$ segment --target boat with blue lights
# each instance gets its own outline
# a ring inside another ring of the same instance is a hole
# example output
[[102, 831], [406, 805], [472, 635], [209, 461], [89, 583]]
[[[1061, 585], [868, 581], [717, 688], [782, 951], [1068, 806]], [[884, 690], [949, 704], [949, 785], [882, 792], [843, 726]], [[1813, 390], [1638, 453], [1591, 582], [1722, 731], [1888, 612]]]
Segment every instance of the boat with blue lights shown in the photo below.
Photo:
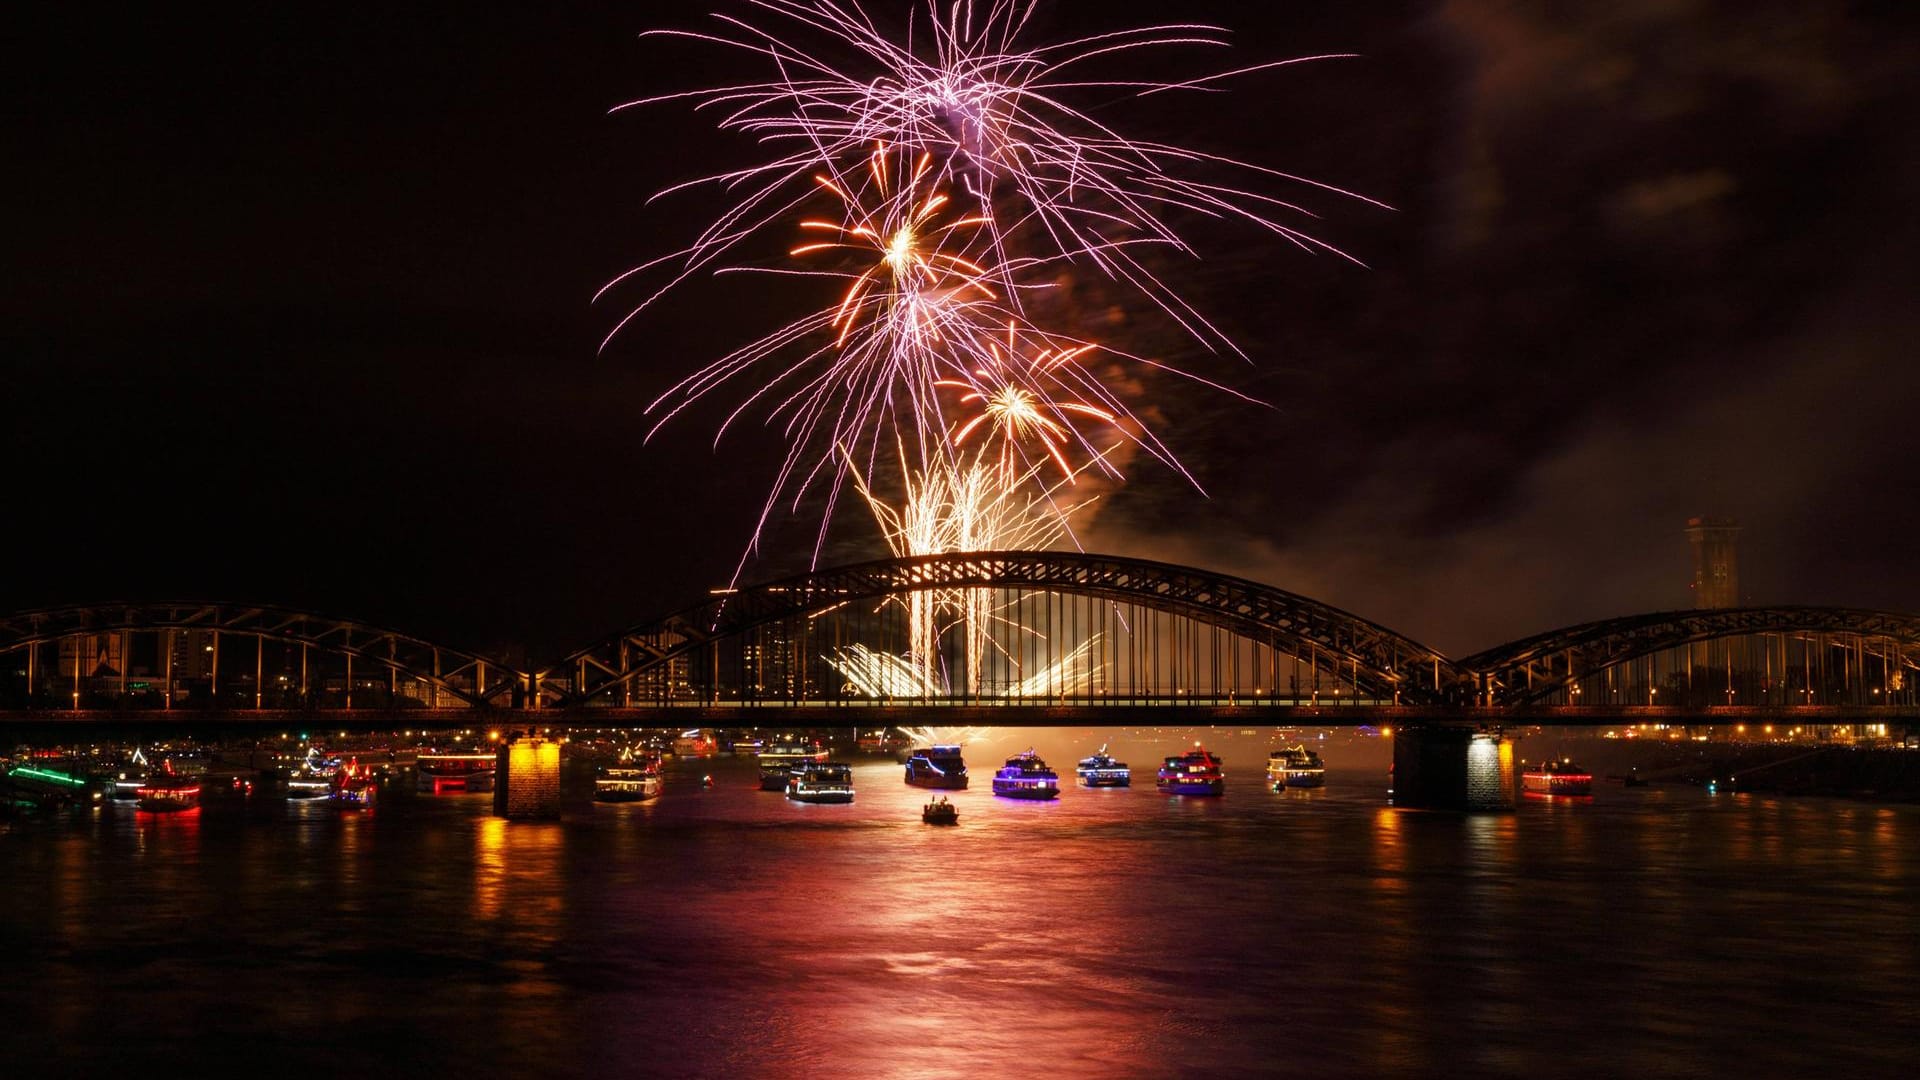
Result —
[[1090, 788], [1105, 788], [1130, 787], [1131, 781], [1130, 769], [1126, 763], [1114, 759], [1107, 753], [1107, 747], [1104, 743], [1095, 754], [1080, 761], [1077, 768], [1077, 774], [1081, 785]]
[[337, 759], [321, 758], [317, 750], [309, 748], [305, 758], [288, 773], [286, 783], [286, 798], [297, 801], [324, 799], [330, 795], [340, 764]]
[[357, 759], [350, 759], [335, 775], [329, 795], [330, 804], [341, 809], [356, 810], [369, 808], [374, 804], [378, 789], [370, 770], [364, 770], [358, 766]]
[[1165, 794], [1200, 796], [1219, 796], [1224, 794], [1224, 770], [1221, 762], [1198, 744], [1184, 755], [1168, 756], [1157, 774], [1157, 786]]
[[1057, 799], [1059, 795], [1058, 775], [1033, 750], [1029, 750], [1008, 759], [992, 780], [993, 793], [997, 796], [1022, 799], [1041, 800]]
[[1325, 785], [1324, 765], [1317, 753], [1300, 744], [1272, 751], [1269, 755], [1267, 767], [1267, 779], [1275, 791], [1289, 787], [1304, 788], [1317, 788]]
[[963, 790], [968, 787], [969, 779], [961, 747], [957, 745], [935, 745], [914, 750], [905, 764], [905, 782], [910, 785], [943, 790]]
[[790, 772], [786, 790], [787, 799], [801, 802], [821, 804], [841, 804], [853, 802], [855, 795], [850, 764], [831, 762], [808, 762], [794, 767]]
[[758, 754], [759, 788], [764, 791], [785, 791], [794, 767], [805, 764], [826, 762], [829, 755], [826, 749], [817, 745], [792, 742], [779, 742], [768, 746]]

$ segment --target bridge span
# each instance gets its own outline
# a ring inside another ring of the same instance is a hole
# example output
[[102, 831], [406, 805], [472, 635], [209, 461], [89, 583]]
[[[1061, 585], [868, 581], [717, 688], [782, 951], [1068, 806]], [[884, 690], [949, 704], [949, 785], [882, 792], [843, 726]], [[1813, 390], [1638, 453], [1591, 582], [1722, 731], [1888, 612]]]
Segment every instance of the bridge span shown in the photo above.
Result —
[[264, 605], [171, 602], [80, 605], [0, 616], [0, 721], [122, 723], [143, 721], [432, 725], [519, 724], [821, 726], [886, 723], [992, 725], [1112, 724], [1385, 725], [1437, 720], [1494, 725], [1788, 721], [1828, 724], [1904, 724], [1920, 717], [1920, 616], [1842, 608], [1772, 607], [1642, 614], [1563, 628], [1455, 660], [1382, 625], [1294, 592], [1194, 568], [1118, 557], [1056, 552], [991, 552], [878, 560], [750, 586], [621, 630], [538, 667], [526, 667], [353, 620]]

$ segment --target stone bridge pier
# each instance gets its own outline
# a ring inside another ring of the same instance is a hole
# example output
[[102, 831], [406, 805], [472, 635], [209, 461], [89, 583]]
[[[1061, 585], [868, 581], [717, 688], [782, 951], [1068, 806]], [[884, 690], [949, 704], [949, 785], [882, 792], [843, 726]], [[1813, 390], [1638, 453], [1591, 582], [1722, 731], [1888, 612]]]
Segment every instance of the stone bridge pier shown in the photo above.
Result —
[[1518, 778], [1515, 771], [1514, 737], [1499, 730], [1438, 722], [1416, 722], [1397, 727], [1394, 732], [1391, 802], [1397, 807], [1476, 811], [1510, 811], [1516, 806]]

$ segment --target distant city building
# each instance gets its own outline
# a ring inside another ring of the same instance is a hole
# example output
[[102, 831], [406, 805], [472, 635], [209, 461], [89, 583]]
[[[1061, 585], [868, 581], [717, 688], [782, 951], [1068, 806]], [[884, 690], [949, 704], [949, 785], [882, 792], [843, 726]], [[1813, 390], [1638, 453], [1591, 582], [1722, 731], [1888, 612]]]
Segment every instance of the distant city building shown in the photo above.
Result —
[[1740, 529], [1738, 522], [1731, 518], [1695, 517], [1689, 519], [1685, 530], [1690, 540], [1693, 554], [1693, 575], [1690, 587], [1693, 608], [1714, 609], [1738, 607], [1742, 602], [1739, 588], [1737, 546]]

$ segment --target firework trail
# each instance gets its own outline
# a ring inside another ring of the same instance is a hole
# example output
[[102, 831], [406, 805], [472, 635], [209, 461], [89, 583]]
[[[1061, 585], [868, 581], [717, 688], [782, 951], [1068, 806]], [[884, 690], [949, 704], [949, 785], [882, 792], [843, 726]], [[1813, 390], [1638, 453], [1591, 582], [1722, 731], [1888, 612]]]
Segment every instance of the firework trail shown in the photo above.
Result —
[[[804, 187], [822, 163], [860, 158], [876, 143], [930, 155], [941, 178], [974, 199], [989, 218], [1002, 196], [1018, 200], [1020, 220], [1055, 259], [1087, 262], [1142, 292], [1209, 347], [1234, 345], [1134, 253], [1143, 244], [1194, 254], [1168, 219], [1176, 211], [1238, 221], [1280, 237], [1305, 251], [1352, 257], [1280, 219], [1313, 216], [1309, 210], [1253, 187], [1281, 181], [1382, 205], [1365, 196], [1268, 167], [1149, 139], [1130, 138], [1073, 100], [1181, 92], [1209, 93], [1230, 78], [1351, 53], [1298, 57], [1223, 69], [1186, 79], [1146, 80], [1133, 74], [1155, 53], [1229, 48], [1231, 32], [1220, 26], [1177, 23], [1136, 27], [1035, 46], [1020, 41], [1036, 9], [1033, 0], [933, 0], [912, 6], [904, 32], [891, 32], [856, 0], [748, 0], [749, 17], [715, 14], [718, 29], [648, 32], [747, 54], [766, 68], [767, 79], [643, 97], [615, 109], [679, 101], [719, 114], [718, 127], [748, 135], [772, 154], [767, 161], [675, 185], [659, 195], [707, 184], [735, 193], [735, 201], [686, 248], [635, 270], [670, 268], [673, 276], [635, 308], [643, 308], [688, 275], [712, 266], [738, 243], [780, 220], [804, 199]], [[1192, 174], [1215, 172], [1244, 175], [1241, 183], [1216, 183]], [[1101, 60], [1124, 65], [1126, 77], [1099, 75]], [[1006, 229], [987, 227], [997, 247]]]
[[[905, 27], [886, 27], [857, 0], [743, 0], [744, 15], [716, 14], [717, 28], [649, 32], [744, 54], [764, 69], [762, 79], [642, 98], [617, 108], [678, 101], [715, 115], [718, 128], [748, 136], [765, 152], [759, 163], [677, 184], [654, 198], [709, 184], [726, 193], [727, 207], [686, 246], [623, 273], [600, 291], [646, 287], [607, 340], [692, 274], [752, 272], [829, 279], [838, 299], [690, 373], [647, 406], [649, 439], [683, 410], [724, 388], [739, 394], [714, 439], [752, 412], [765, 412], [787, 447], [734, 578], [739, 578], [777, 507], [825, 494], [813, 560], [817, 566], [839, 498], [850, 483], [869, 507], [896, 555], [1043, 547], [1072, 536], [1068, 508], [1053, 493], [1090, 467], [1117, 477], [1108, 432], [1194, 479], [1086, 361], [1097, 350], [1224, 389], [1195, 375], [1034, 324], [1027, 301], [1073, 265], [1090, 265], [1157, 306], [1206, 348], [1240, 351], [1146, 262], [1148, 248], [1194, 255], [1171, 221], [1196, 214], [1269, 231], [1306, 251], [1346, 255], [1286, 222], [1309, 212], [1257, 187], [1282, 182], [1373, 200], [1259, 165], [1124, 134], [1075, 100], [1215, 91], [1228, 79], [1326, 56], [1267, 61], [1166, 81], [1135, 76], [1146, 54], [1228, 47], [1225, 28], [1177, 23], [1129, 28], [1040, 45], [1024, 42], [1035, 0], [930, 0], [908, 3]], [[940, 685], [940, 616], [956, 611], [967, 628], [966, 666], [971, 690], [994, 639], [988, 589], [912, 596], [912, 642], [907, 658], [847, 657], [870, 686]], [[835, 217], [802, 216], [788, 266], [731, 265], [728, 259], [826, 197], [835, 202]], [[873, 477], [891, 446], [905, 489], [897, 505], [875, 494]], [[1123, 64], [1126, 77], [1099, 73]]]
[[[811, 181], [816, 192], [833, 195], [842, 212], [838, 221], [807, 217], [796, 226], [806, 240], [789, 251], [801, 267], [759, 272], [820, 278], [843, 284], [836, 302], [712, 362], [679, 381], [648, 405], [648, 439], [692, 404], [727, 386], [747, 388], [716, 431], [716, 442], [755, 408], [766, 408], [780, 428], [786, 449], [741, 565], [755, 552], [761, 532], [783, 502], [795, 508], [811, 492], [824, 486], [826, 507], [815, 542], [816, 561], [848, 474], [835, 466], [849, 454], [867, 476], [890, 441], [909, 441], [924, 469], [935, 470], [957, 456], [948, 444], [953, 426], [939, 391], [959, 389], [958, 408], [976, 400], [1038, 418], [1017, 433], [1042, 432], [1041, 444], [1066, 474], [1072, 472], [1060, 445], [1070, 432], [1079, 450], [1112, 472], [1099, 448], [1063, 418], [1099, 418], [1184, 475], [1176, 458], [1081, 361], [1095, 344], [1033, 328], [1008, 300], [1023, 287], [1015, 280], [1030, 262], [997, 263], [984, 240], [992, 221], [982, 214], [954, 216], [948, 193], [930, 182], [931, 159], [882, 145], [863, 155], [857, 167], [825, 162]], [[1003, 441], [1003, 479], [1015, 475], [1014, 439]], [[835, 257], [841, 266], [811, 265]]]
[[[1073, 482], [1074, 473], [1035, 493], [1028, 485], [1039, 473], [1038, 465], [1009, 479], [980, 452], [967, 459], [942, 459], [931, 467], [914, 468], [902, 447], [898, 454], [905, 495], [897, 506], [874, 492], [849, 459], [851, 482], [869, 507], [892, 553], [898, 557], [977, 551], [1043, 550], [1065, 536], [1072, 515], [1097, 501], [1091, 497], [1069, 504], [1058, 500], [1060, 487]], [[965, 686], [977, 695], [987, 653], [1000, 647], [991, 638], [995, 625], [1008, 624], [989, 589], [917, 590], [898, 602], [907, 608], [909, 632], [907, 663], [922, 686], [941, 686], [951, 682], [941, 670], [941, 637], [956, 625], [963, 629]]]

